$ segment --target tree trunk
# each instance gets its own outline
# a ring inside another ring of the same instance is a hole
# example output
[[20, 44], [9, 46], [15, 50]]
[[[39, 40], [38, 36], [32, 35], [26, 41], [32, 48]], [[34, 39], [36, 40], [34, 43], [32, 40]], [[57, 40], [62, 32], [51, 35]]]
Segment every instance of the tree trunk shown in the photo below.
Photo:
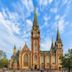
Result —
[[69, 71], [67, 72], [70, 72], [70, 68], [69, 66]]

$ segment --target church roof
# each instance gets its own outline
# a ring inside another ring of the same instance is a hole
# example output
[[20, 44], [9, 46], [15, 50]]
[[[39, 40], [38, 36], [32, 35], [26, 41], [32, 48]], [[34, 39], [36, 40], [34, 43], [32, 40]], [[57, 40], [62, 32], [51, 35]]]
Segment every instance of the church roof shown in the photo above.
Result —
[[27, 45], [26, 42], [20, 52], [23, 53], [25, 51], [30, 51], [30, 50]]
[[41, 51], [39, 52], [43, 55], [48, 54], [49, 56], [50, 52], [51, 51]]

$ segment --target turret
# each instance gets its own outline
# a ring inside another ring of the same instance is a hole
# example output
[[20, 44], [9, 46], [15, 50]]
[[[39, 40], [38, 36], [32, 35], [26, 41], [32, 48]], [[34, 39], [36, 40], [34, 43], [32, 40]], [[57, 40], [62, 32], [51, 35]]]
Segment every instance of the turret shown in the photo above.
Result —
[[13, 54], [15, 57], [16, 53], [16, 46], [14, 44]]
[[53, 37], [52, 39], [51, 50], [51, 52], [55, 53], [56, 52], [55, 43], [53, 40]]
[[63, 45], [62, 42], [60, 35], [59, 28], [57, 28], [57, 33], [56, 40], [55, 44], [57, 48], [62, 48]]

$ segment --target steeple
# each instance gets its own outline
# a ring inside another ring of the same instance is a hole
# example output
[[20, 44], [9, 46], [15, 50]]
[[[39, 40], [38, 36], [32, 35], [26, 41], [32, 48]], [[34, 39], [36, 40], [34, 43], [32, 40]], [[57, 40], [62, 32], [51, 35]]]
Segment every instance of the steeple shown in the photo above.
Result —
[[60, 35], [59, 28], [57, 28], [57, 34], [56, 41], [61, 41]]
[[56, 44], [60, 43], [62, 46], [62, 41], [60, 35], [59, 28], [57, 26], [57, 33], [56, 40]]
[[56, 52], [55, 43], [53, 40], [53, 39], [52, 37], [52, 40], [51, 49], [54, 54]]
[[36, 27], [38, 23], [37, 22], [37, 17], [36, 8], [34, 11], [34, 24]]
[[54, 48], [55, 45], [52, 37], [52, 41], [51, 48]]
[[37, 17], [36, 8], [34, 11], [34, 19], [33, 23], [32, 32], [34, 30], [39, 32], [39, 29]]
[[14, 45], [14, 49], [16, 49], [16, 45]]
[[15, 57], [16, 53], [16, 45], [14, 45], [13, 54]]

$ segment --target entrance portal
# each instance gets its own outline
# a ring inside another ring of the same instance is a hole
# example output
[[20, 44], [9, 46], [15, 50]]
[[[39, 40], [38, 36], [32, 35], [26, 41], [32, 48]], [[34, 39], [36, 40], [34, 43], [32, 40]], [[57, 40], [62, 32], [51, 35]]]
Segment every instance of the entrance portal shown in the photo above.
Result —
[[35, 65], [34, 69], [36, 70], [37, 69], [37, 65]]

